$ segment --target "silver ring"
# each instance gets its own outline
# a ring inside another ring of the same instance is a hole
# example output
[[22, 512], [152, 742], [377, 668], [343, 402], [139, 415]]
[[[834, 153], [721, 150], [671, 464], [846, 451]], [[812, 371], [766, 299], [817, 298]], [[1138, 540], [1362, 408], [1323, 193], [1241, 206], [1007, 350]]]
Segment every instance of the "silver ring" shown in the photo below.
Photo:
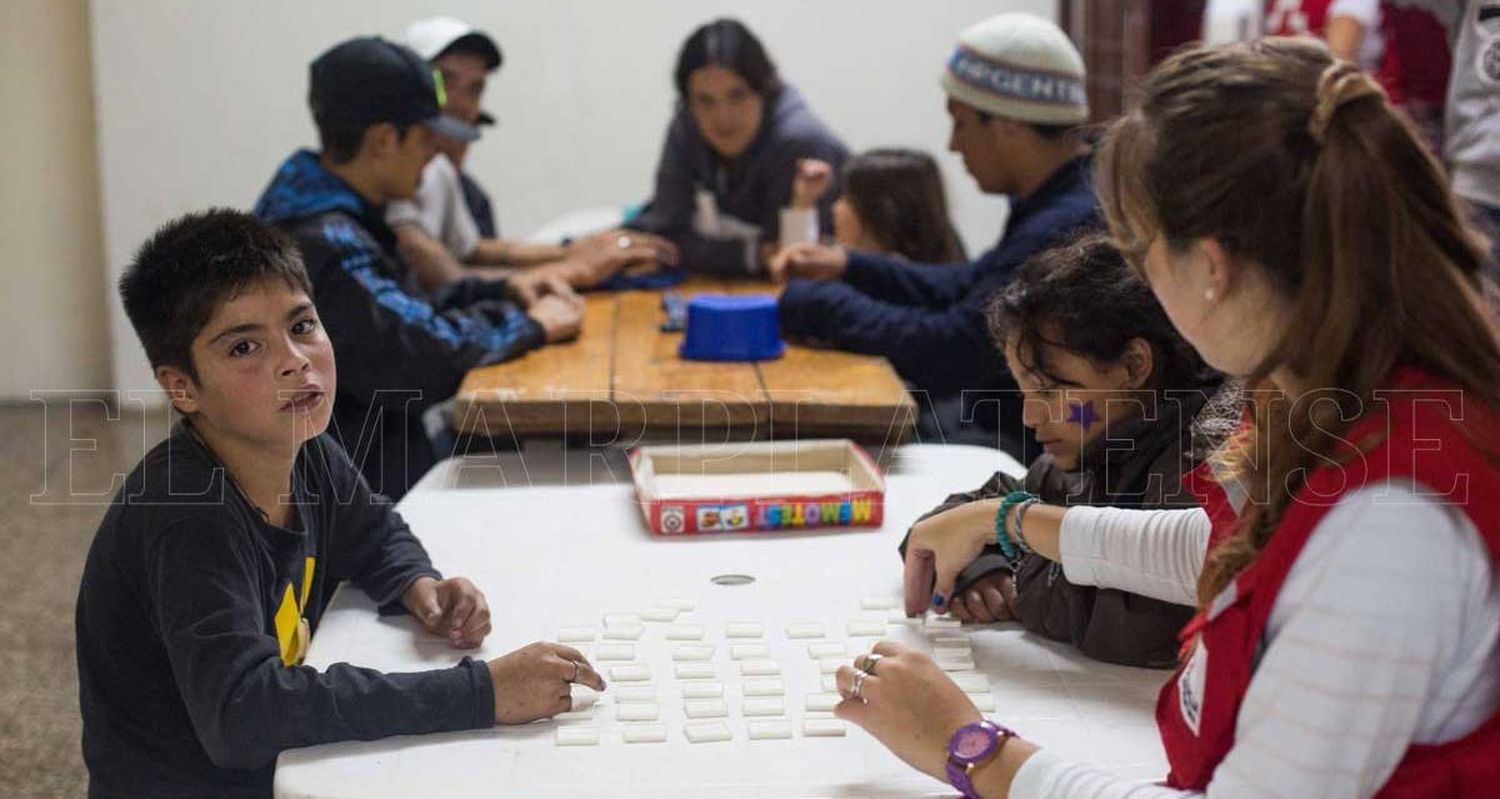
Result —
[[568, 681], [571, 683], [577, 683], [580, 676], [581, 663], [577, 661], [573, 661], [574, 667], [574, 672], [571, 679]]
[[623, 250], [629, 249], [633, 243], [631, 238], [627, 235], [621, 234], [615, 241], [617, 248]]
[[862, 670], [856, 670], [856, 673], [851, 690], [851, 698], [863, 700], [862, 691], [865, 679], [870, 675], [866, 672]]
[[861, 669], [873, 677], [876, 673], [876, 668], [879, 661], [883, 656], [879, 654], [871, 653], [863, 656], [864, 664]]

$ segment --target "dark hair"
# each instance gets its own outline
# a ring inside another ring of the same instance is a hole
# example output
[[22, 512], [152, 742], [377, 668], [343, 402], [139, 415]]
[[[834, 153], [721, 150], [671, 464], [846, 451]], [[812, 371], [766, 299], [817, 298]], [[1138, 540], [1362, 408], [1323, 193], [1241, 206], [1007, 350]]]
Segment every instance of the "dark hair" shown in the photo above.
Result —
[[889, 148], [871, 150], [851, 158], [843, 169], [843, 195], [863, 225], [883, 249], [922, 263], [951, 262], [964, 260], [963, 248], [950, 221], [941, 175], [936, 161], [927, 153], [906, 149]]
[[[1342, 436], [1399, 365], [1416, 366], [1465, 391], [1465, 401], [1500, 410], [1500, 329], [1483, 293], [1481, 241], [1466, 225], [1441, 165], [1368, 77], [1313, 40], [1269, 38], [1254, 43], [1187, 50], [1168, 59], [1147, 77], [1139, 106], [1115, 123], [1100, 149], [1095, 185], [1111, 232], [1137, 265], [1153, 240], [1177, 253], [1210, 236], [1244, 267], [1260, 270], [1288, 306], [1286, 330], [1245, 381], [1251, 389], [1265, 388], [1273, 371], [1285, 368], [1313, 391], [1282, 412], [1254, 412], [1254, 429], [1234, 439], [1217, 460], [1255, 493], [1235, 532], [1211, 551], [1199, 580], [1200, 606], [1214, 598], [1264, 548], [1313, 469], [1350, 453]], [[1478, 450], [1494, 458], [1494, 441], [1476, 441]]]
[[1143, 388], [1160, 391], [1210, 389], [1222, 380], [1178, 333], [1146, 283], [1129, 266], [1118, 249], [1102, 234], [1089, 234], [1069, 244], [1040, 252], [1027, 260], [1011, 283], [990, 301], [986, 320], [997, 347], [1003, 349], [1008, 337], [1016, 336], [1018, 355], [1025, 369], [1060, 383], [1047, 360], [1047, 346], [1057, 347], [1098, 363], [1118, 362], [1133, 339], [1143, 339], [1152, 350], [1153, 370]]
[[[364, 139], [365, 132], [376, 123], [360, 124], [328, 124], [315, 122], [319, 136], [321, 153], [335, 164], [345, 164], [354, 159], [358, 154]], [[418, 123], [409, 123], [405, 124], [391, 123], [395, 125], [399, 141], [403, 141], [411, 127]]]
[[198, 377], [191, 355], [191, 344], [219, 307], [265, 280], [279, 280], [289, 288], [312, 294], [310, 282], [296, 246], [286, 234], [246, 213], [226, 208], [189, 214], [164, 225], [141, 246], [119, 282], [119, 290], [127, 316], [140, 339], [152, 366], [170, 365], [183, 369], [196, 383]]
[[682, 101], [687, 102], [689, 79], [692, 73], [707, 66], [720, 66], [732, 70], [742, 78], [757, 95], [768, 97], [776, 93], [780, 85], [777, 70], [758, 38], [743, 23], [731, 18], [721, 18], [699, 27], [688, 37], [679, 54], [674, 75], [676, 88]]

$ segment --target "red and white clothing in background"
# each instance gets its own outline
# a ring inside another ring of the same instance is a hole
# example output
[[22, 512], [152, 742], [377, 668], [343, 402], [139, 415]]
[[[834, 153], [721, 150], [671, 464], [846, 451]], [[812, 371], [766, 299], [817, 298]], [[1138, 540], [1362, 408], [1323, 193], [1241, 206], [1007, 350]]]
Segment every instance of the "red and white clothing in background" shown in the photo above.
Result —
[[1347, 17], [1359, 24], [1364, 32], [1357, 58], [1359, 66], [1373, 74], [1385, 90], [1392, 103], [1404, 109], [1416, 124], [1430, 144], [1437, 148], [1441, 141], [1441, 124], [1451, 65], [1448, 26], [1431, 11], [1417, 4], [1393, 0], [1266, 0], [1262, 30], [1265, 35], [1287, 36], [1306, 35], [1324, 38], [1329, 22], [1338, 17]]
[[1336, 17], [1347, 17], [1358, 23], [1364, 31], [1357, 60], [1360, 67], [1373, 73], [1378, 70], [1385, 48], [1385, 41], [1381, 23], [1382, 9], [1380, 0], [1266, 0], [1262, 31], [1266, 36], [1310, 36], [1324, 38], [1328, 22]]

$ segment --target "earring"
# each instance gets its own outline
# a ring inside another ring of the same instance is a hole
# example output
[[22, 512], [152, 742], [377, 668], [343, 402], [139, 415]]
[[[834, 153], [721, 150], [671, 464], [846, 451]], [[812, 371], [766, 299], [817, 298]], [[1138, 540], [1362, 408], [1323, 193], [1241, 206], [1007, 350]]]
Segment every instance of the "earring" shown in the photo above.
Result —
[[1204, 298], [1206, 302], [1212, 303], [1215, 298], [1215, 293], [1214, 289], [1210, 288], [1205, 290], [1204, 294]]

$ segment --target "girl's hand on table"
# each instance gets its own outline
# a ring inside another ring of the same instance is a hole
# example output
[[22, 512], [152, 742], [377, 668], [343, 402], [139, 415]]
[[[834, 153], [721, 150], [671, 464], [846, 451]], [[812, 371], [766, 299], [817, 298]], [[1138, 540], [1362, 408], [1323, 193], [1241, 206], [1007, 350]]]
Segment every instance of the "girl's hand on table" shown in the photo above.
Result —
[[1008, 571], [1000, 570], [984, 575], [963, 591], [958, 592], [949, 601], [949, 609], [952, 616], [962, 622], [982, 624], [1016, 620], [1020, 619], [1016, 604], [1016, 587], [1014, 575]]
[[962, 505], [924, 519], [913, 526], [907, 543], [904, 580], [905, 609], [908, 616], [918, 616], [930, 607], [940, 612], [946, 611], [959, 573], [981, 554], [985, 545], [995, 540], [994, 516], [998, 508], [998, 502], [983, 500]]

